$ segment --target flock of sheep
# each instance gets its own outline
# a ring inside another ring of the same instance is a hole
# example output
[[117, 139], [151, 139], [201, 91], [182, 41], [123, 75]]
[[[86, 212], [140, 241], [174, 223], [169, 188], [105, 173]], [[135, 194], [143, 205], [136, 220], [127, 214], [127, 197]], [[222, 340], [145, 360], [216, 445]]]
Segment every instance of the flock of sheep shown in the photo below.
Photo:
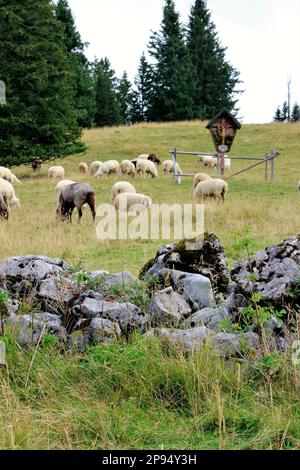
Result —
[[[110, 160], [105, 162], [97, 161], [93, 161], [89, 166], [84, 162], [80, 162], [78, 169], [81, 174], [89, 174], [97, 178], [121, 175], [134, 177], [139, 176], [146, 178], [158, 178], [158, 166], [161, 162], [155, 154], [142, 154], [132, 160], [124, 160], [120, 163], [115, 160]], [[67, 218], [71, 221], [72, 213], [75, 207], [77, 208], [80, 222], [82, 215], [82, 207], [87, 204], [91, 210], [94, 221], [95, 217], [95, 194], [92, 187], [88, 184], [84, 183], [76, 183], [75, 181], [62, 179], [56, 186], [56, 192], [57, 204], [56, 209], [58, 217]], [[124, 210], [130, 212], [131, 207], [137, 205], [141, 208], [147, 209], [152, 205], [152, 200], [148, 195], [137, 193], [135, 187], [130, 183], [126, 181], [119, 181], [113, 185], [110, 196], [110, 202], [117, 210]], [[228, 190], [228, 184], [223, 180], [216, 178], [212, 178], [208, 175], [204, 173], [196, 173], [194, 180], [194, 189], [193, 198], [196, 203], [202, 203], [207, 198], [213, 198], [224, 201], [226, 195]], [[48, 173], [49, 178], [64, 178], [65, 174], [63, 167], [58, 166], [49, 168]], [[166, 175], [174, 172], [174, 165], [172, 160], [165, 160], [162, 164], [163, 173]], [[178, 176], [182, 175], [182, 170], [177, 162], [175, 166], [175, 171]], [[206, 166], [209, 160], [206, 156], [205, 161], [200, 157], [201, 162]], [[212, 169], [214, 161], [212, 156], [209, 165]]]
[[[56, 186], [56, 211], [58, 218], [71, 220], [73, 210], [77, 208], [80, 222], [82, 211], [83, 206], [88, 205], [91, 209], [93, 220], [95, 220], [96, 211], [95, 192], [91, 185], [65, 179], [65, 169], [61, 166], [54, 166], [48, 169], [48, 177], [61, 180]], [[117, 160], [102, 161], [93, 161], [89, 166], [84, 162], [80, 162], [78, 169], [81, 174], [89, 174], [97, 178], [122, 175], [131, 177], [142, 176], [146, 178], [158, 178], [158, 166], [161, 162], [157, 156], [153, 154], [142, 154], [132, 160], [123, 160], [120, 164]], [[225, 180], [218, 178], [213, 178], [205, 173], [198, 173], [194, 176], [193, 185], [193, 199], [195, 203], [203, 203], [208, 197], [224, 202], [229, 187]], [[148, 195], [137, 193], [133, 185], [126, 181], [119, 181], [113, 185], [110, 196], [110, 202], [117, 209], [130, 211], [131, 206], [138, 204], [144, 208], [149, 208], [153, 202]], [[0, 166], [0, 218], [8, 220], [11, 209], [20, 207], [20, 201], [16, 196], [13, 184], [22, 183], [9, 169]], [[206, 168], [216, 168], [217, 160], [214, 156], [204, 155], [197, 160]], [[162, 164], [163, 173], [167, 175], [174, 172], [173, 160], [165, 160]], [[176, 162], [175, 171], [178, 177], [183, 174], [180, 166]], [[230, 168], [231, 160], [226, 155], [225, 162], [225, 169]], [[300, 193], [300, 180], [297, 187]]]

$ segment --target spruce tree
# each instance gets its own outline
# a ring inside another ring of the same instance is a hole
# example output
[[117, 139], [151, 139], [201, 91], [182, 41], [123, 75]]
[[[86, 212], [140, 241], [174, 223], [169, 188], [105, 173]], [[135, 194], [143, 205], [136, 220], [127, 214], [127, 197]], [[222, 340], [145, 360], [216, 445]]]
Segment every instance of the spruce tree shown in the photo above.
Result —
[[70, 8], [67, 0], [59, 0], [55, 7], [56, 17], [62, 24], [64, 35], [64, 40], [69, 56], [70, 68], [72, 71], [72, 79], [74, 91], [75, 105], [78, 112], [78, 124], [82, 127], [92, 127], [94, 123], [95, 105], [94, 87], [91, 68], [84, 53], [84, 49], [86, 45], [82, 41], [80, 34], [77, 30], [71, 9]]
[[282, 116], [280, 106], [278, 106], [275, 112], [275, 114], [273, 120], [279, 122], [283, 121], [282, 120]]
[[78, 142], [81, 131], [76, 120], [76, 113], [73, 103], [74, 99], [67, 51], [64, 43], [62, 27], [55, 17], [52, 4], [49, 0], [0, 0], [0, 78], [6, 82], [7, 104], [0, 106], [0, 164], [7, 166], [31, 163], [35, 161], [44, 161], [83, 149], [83, 145]]
[[163, 10], [163, 16], [160, 32], [156, 32], [151, 36], [149, 46], [149, 53], [156, 61], [153, 68], [153, 92], [150, 105], [149, 114], [150, 120], [159, 121], [169, 121], [191, 119], [194, 117], [193, 101], [195, 92], [194, 87], [195, 80], [194, 69], [189, 59], [184, 39], [184, 32], [179, 19], [179, 15], [175, 9], [175, 5], [173, 0], [166, 0]]
[[286, 101], [285, 100], [282, 106], [281, 116], [281, 120], [284, 122], [288, 120], [288, 105]]
[[131, 112], [131, 121], [136, 122], [147, 121], [149, 117], [149, 112], [150, 106], [153, 87], [153, 72], [151, 67], [148, 63], [145, 56], [144, 51], [140, 59], [138, 70], [134, 81], [135, 89], [133, 93], [132, 99]]
[[209, 11], [204, 0], [195, 0], [195, 4], [191, 9], [187, 33], [187, 45], [190, 57], [193, 64], [196, 69], [197, 76], [196, 81], [196, 92], [194, 96], [196, 111], [196, 117], [204, 119], [213, 117], [222, 107], [226, 107], [230, 110], [234, 110], [237, 101], [234, 97], [237, 92], [236, 87], [239, 82], [239, 72], [231, 66], [225, 57], [226, 48], [222, 47], [220, 44], [215, 26], [211, 20]]
[[300, 121], [300, 108], [298, 104], [296, 102], [293, 107], [292, 112], [291, 120], [294, 122]]
[[124, 124], [128, 124], [131, 120], [132, 93], [132, 87], [131, 83], [128, 79], [127, 73], [125, 71], [118, 83], [116, 90], [116, 95], [119, 103], [121, 114], [121, 122]]
[[94, 67], [95, 93], [95, 119], [96, 127], [118, 125], [122, 122], [121, 115], [121, 109], [117, 97], [115, 89], [116, 85], [116, 79], [113, 71], [107, 58], [95, 62]]

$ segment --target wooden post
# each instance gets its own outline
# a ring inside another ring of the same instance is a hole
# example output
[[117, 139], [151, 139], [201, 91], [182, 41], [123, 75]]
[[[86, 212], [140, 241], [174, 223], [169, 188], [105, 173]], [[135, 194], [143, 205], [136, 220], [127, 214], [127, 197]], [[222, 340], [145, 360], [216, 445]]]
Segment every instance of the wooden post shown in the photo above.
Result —
[[268, 160], [266, 156], [265, 161], [265, 179], [267, 182], [268, 178]]
[[0, 365], [6, 365], [6, 346], [4, 341], [0, 340]]
[[176, 148], [174, 148], [173, 153], [173, 172], [176, 183], [179, 184], [179, 179], [177, 175], [176, 177], [176, 169], [177, 155]]
[[274, 160], [276, 159], [272, 158], [271, 161], [271, 178], [272, 182], [274, 180], [275, 172], [275, 162]]

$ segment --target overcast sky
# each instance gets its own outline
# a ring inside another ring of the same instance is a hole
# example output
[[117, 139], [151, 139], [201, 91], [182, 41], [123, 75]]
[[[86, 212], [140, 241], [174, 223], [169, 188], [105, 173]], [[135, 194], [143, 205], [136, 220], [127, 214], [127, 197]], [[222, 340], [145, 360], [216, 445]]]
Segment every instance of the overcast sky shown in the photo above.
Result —
[[[300, 105], [300, 0], [207, 0], [207, 5], [211, 13], [211, 19], [216, 26], [221, 44], [227, 47], [227, 58], [232, 65], [239, 70], [245, 92], [239, 99], [239, 115], [244, 123], [270, 122], [277, 106], [287, 99], [287, 80], [291, 79], [291, 99], [292, 105], [296, 100]], [[163, 0], [68, 0], [75, 16], [77, 27], [81, 34], [83, 40], [90, 43], [86, 52], [89, 59], [93, 60], [95, 56], [99, 58], [107, 56], [119, 77], [126, 70], [130, 79], [134, 78], [142, 51], [146, 52], [146, 48], [151, 32], [159, 29], [162, 17]], [[193, 0], [175, 0], [177, 10], [180, 14], [182, 22], [187, 22]]]

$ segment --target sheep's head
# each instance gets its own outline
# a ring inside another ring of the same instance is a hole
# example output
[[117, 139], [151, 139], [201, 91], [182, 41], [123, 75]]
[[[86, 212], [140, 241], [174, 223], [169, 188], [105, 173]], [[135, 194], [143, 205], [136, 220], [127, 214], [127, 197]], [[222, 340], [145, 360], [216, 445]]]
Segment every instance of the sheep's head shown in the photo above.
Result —
[[9, 216], [9, 212], [6, 206], [2, 205], [1, 207], [0, 205], [0, 217], [4, 219], [4, 220], [8, 220]]

